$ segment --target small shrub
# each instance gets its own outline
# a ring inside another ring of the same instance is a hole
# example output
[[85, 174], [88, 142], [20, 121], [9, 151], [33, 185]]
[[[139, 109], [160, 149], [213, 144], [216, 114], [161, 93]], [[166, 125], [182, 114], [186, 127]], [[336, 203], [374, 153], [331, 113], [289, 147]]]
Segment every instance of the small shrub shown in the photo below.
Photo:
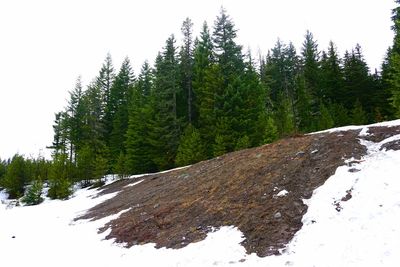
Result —
[[27, 205], [35, 205], [40, 204], [43, 200], [42, 195], [43, 185], [41, 181], [39, 180], [37, 180], [33, 182], [28, 186], [25, 192], [25, 194], [21, 201]]

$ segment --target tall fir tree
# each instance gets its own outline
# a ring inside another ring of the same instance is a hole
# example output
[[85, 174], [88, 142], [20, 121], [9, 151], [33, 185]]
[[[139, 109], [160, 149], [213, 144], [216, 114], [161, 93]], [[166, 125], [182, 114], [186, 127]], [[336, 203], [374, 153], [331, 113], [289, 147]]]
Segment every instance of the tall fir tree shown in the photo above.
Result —
[[321, 59], [321, 95], [323, 103], [344, 103], [345, 97], [343, 75], [343, 70], [341, 66], [341, 61], [338, 55], [336, 46], [331, 40], [327, 52], [323, 52]]
[[[311, 102], [310, 104], [312, 120], [314, 121], [318, 120], [319, 114], [320, 101], [322, 98], [321, 83], [320, 60], [320, 53], [318, 50], [318, 46], [317, 42], [314, 38], [313, 34], [309, 31], [307, 31], [303, 44], [301, 52], [302, 58], [302, 71], [304, 78], [304, 88], [305, 94], [309, 95]], [[312, 125], [307, 125], [306, 129], [307, 128], [311, 130]]]
[[195, 112], [193, 106], [194, 102], [193, 85], [192, 86], [193, 76], [194, 53], [193, 48], [193, 25], [192, 21], [188, 18], [186, 18], [182, 25], [181, 29], [183, 37], [183, 44], [179, 53], [180, 67], [181, 87], [182, 89], [178, 95], [178, 117], [182, 117], [185, 123], [193, 124]]
[[72, 164], [76, 162], [76, 155], [77, 151], [81, 148], [85, 130], [85, 122], [86, 106], [84, 102], [84, 94], [82, 86], [81, 77], [78, 77], [74, 89], [70, 93], [70, 99], [66, 111], [67, 116], [66, 120], [69, 145], [69, 160]]
[[[200, 39], [196, 41], [194, 52], [193, 83], [193, 91], [195, 95], [195, 109], [196, 119], [193, 124], [199, 129], [202, 138], [205, 143], [211, 144], [214, 140], [214, 135], [215, 115], [214, 111], [215, 103], [215, 93], [218, 87], [222, 86], [221, 77], [219, 73], [219, 68], [215, 63], [213, 55], [213, 45], [207, 23], [204, 22], [200, 35]], [[208, 145], [207, 148], [206, 154], [211, 157], [212, 150]]]
[[392, 11], [392, 18], [393, 24], [392, 29], [394, 32], [393, 46], [388, 50], [387, 61], [383, 67], [383, 72], [384, 82], [388, 88], [391, 93], [390, 101], [393, 107], [396, 117], [400, 119], [400, 0], [395, 0], [396, 6]]
[[128, 107], [129, 95], [133, 85], [134, 81], [134, 75], [128, 57], [123, 62], [119, 72], [115, 78], [115, 82], [111, 88], [109, 102], [107, 103], [109, 115], [108, 115], [112, 120], [112, 128], [108, 130], [110, 134], [108, 148], [109, 146], [110, 160], [111, 165], [115, 164], [121, 152], [125, 153], [124, 149], [125, 141], [125, 135], [127, 131], [128, 125]]
[[151, 156], [155, 154], [150, 152], [152, 151], [152, 147], [149, 141], [150, 124], [154, 115], [154, 111], [151, 105], [153, 102], [149, 99], [152, 97], [153, 83], [154, 79], [152, 71], [149, 64], [146, 61], [143, 65], [136, 84], [133, 89], [132, 97], [131, 97], [129, 105], [129, 121], [125, 144], [127, 167], [128, 171], [132, 174], [135, 174], [155, 171], [157, 168], [153, 162]]
[[154, 110], [154, 115], [150, 123], [149, 141], [152, 147], [151, 155], [154, 163], [160, 169], [166, 169], [174, 166], [174, 161], [179, 141], [181, 126], [177, 114], [177, 95], [181, 89], [179, 85], [179, 68], [176, 55], [175, 38], [172, 36], [167, 39], [165, 48], [162, 53], [157, 56], [155, 67], [154, 88], [151, 100], [151, 105]]

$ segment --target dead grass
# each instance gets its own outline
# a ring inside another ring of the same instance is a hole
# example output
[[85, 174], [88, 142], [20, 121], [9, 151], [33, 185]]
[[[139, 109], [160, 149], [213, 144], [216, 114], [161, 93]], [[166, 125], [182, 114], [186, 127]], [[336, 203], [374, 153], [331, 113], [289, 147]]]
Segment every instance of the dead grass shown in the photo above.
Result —
[[[357, 140], [359, 131], [348, 131], [337, 133], [310, 135], [287, 138], [273, 144], [231, 153], [214, 159], [198, 163], [188, 168], [165, 173], [146, 176], [143, 182], [131, 187], [123, 187], [137, 180], [121, 180], [103, 188], [102, 194], [119, 191], [117, 196], [91, 209], [87, 214], [77, 219], [99, 219], [131, 207], [131, 209], [118, 218], [107, 223], [100, 231], [112, 228], [107, 238], [115, 238], [116, 242], [126, 243], [128, 247], [137, 244], [156, 243], [157, 247], [180, 248], [192, 243], [203, 240], [211, 229], [223, 226], [236, 226], [243, 232], [245, 239], [242, 243], [248, 253], [256, 253], [260, 256], [276, 254], [290, 241], [302, 225], [301, 220], [308, 208], [301, 199], [310, 198], [314, 189], [323, 184], [335, 171], [337, 167], [344, 164], [344, 160], [352, 157], [359, 159], [367, 151]], [[289, 193], [282, 198], [275, 195], [285, 188]]]

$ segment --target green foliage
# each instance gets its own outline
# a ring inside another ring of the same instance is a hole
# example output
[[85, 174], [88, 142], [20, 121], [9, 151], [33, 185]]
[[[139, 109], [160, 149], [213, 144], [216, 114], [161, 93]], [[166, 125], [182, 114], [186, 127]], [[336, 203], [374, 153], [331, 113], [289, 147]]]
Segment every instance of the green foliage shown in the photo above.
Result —
[[320, 107], [320, 115], [318, 125], [318, 130], [322, 130], [329, 129], [334, 127], [334, 121], [328, 108], [323, 104], [321, 104]]
[[355, 125], [362, 125], [367, 123], [367, 116], [362, 106], [360, 101], [357, 100], [354, 105], [351, 116], [352, 122]]
[[236, 144], [234, 149], [235, 151], [245, 149], [250, 147], [251, 145], [249, 137], [246, 135], [242, 137], [237, 140]]
[[103, 174], [114, 172], [123, 177], [129, 174], [152, 172], [188, 164], [236, 150], [272, 142], [283, 136], [287, 136], [297, 132], [310, 132], [351, 123], [362, 124], [392, 118], [396, 111], [400, 117], [400, 35], [399, 6], [393, 12], [395, 36], [394, 41], [382, 66], [382, 75], [377, 72], [371, 74], [359, 45], [340, 58], [332, 41], [326, 51], [319, 51], [318, 44], [311, 32], [307, 32], [299, 55], [292, 43], [285, 44], [279, 40], [265, 57], [260, 55], [259, 65], [254, 63], [250, 51], [244, 56], [241, 45], [237, 43], [237, 30], [233, 21], [223, 8], [217, 17], [210, 34], [210, 28], [204, 23], [199, 37], [194, 39], [192, 22], [188, 17], [182, 24], [182, 43], [177, 45], [174, 36], [169, 37], [155, 61], [154, 67], [145, 61], [137, 80], [134, 76], [129, 59], [125, 59], [117, 75], [115, 75], [110, 54], [106, 59], [97, 77], [85, 89], [78, 78], [65, 110], [57, 113], [54, 124], [53, 165], [49, 171], [49, 163], [42, 160], [26, 159], [24, 177], [19, 184], [12, 179], [8, 179], [0, 166], [0, 183], [17, 184], [14, 195], [21, 195], [21, 187], [40, 176], [44, 179], [48, 179], [53, 187], [51, 194], [56, 197], [68, 195], [68, 184], [73, 181], [86, 181], [89, 185], [94, 178], [100, 185]]
[[48, 196], [52, 199], [67, 199], [72, 193], [71, 187], [71, 183], [68, 178], [69, 168], [68, 166], [67, 155], [61, 154], [53, 158], [53, 164], [50, 170], [49, 177], [49, 185]]
[[213, 156], [216, 157], [220, 156], [228, 152], [226, 146], [226, 141], [224, 137], [225, 136], [217, 135], [215, 138], [215, 142], [213, 146]]
[[1, 160], [1, 157], [0, 160], [0, 187], [2, 187], [2, 181], [6, 172], [7, 164], [5, 161]]
[[109, 136], [108, 144], [110, 153], [110, 163], [114, 164], [120, 153], [125, 152], [125, 148], [126, 132], [128, 128], [128, 123], [129, 119], [128, 112], [128, 107], [130, 92], [132, 89], [134, 78], [133, 72], [128, 58], [126, 58], [122, 64], [120, 71], [116, 77], [110, 92], [110, 99], [108, 103], [108, 108], [109, 116], [111, 119], [110, 129], [107, 129]]
[[339, 104], [332, 104], [329, 109], [330, 109], [331, 116], [334, 121], [334, 125], [335, 127], [344, 126], [348, 125], [350, 122], [349, 113], [348, 111], [343, 105]]
[[204, 160], [206, 157], [204, 147], [200, 135], [199, 131], [190, 124], [186, 128], [180, 140], [180, 144], [178, 148], [176, 159], [175, 161], [177, 166], [184, 166], [188, 165]]
[[163, 170], [173, 167], [176, 153], [179, 143], [181, 124], [177, 115], [177, 95], [180, 89], [179, 84], [178, 66], [176, 57], [175, 38], [172, 36], [167, 39], [165, 48], [162, 54], [157, 57], [155, 69], [154, 88], [153, 93], [151, 96], [150, 104], [153, 109], [154, 113], [149, 124], [148, 140], [151, 146], [151, 152], [152, 160], [159, 170]]
[[27, 205], [35, 205], [39, 204], [43, 201], [42, 194], [43, 187], [43, 183], [40, 178], [37, 180], [33, 181], [27, 188], [25, 191], [25, 194], [23, 198], [22, 197], [22, 202], [23, 202]]
[[266, 121], [266, 126], [264, 131], [263, 142], [264, 144], [268, 144], [273, 142], [277, 140], [279, 137], [278, 129], [273, 118], [274, 117], [269, 116]]
[[141, 73], [139, 75], [137, 84], [133, 87], [132, 96], [129, 105], [129, 120], [125, 144], [127, 168], [131, 174], [135, 174], [155, 171], [157, 168], [152, 160], [152, 154], [153, 148], [149, 140], [150, 134], [151, 123], [154, 117], [154, 110], [150, 103], [151, 94], [154, 78], [149, 64], [146, 62], [142, 67]]
[[122, 179], [127, 178], [125, 177], [129, 176], [128, 168], [127, 164], [126, 155], [121, 152], [115, 165], [114, 169], [119, 178]]
[[293, 107], [288, 99], [282, 96], [280, 99], [282, 99], [280, 103], [278, 103], [278, 108], [276, 113], [275, 114], [275, 121], [277, 125], [278, 131], [281, 137], [282, 136], [289, 135], [295, 132], [295, 119], [293, 111]]
[[6, 190], [9, 195], [9, 198], [13, 199], [20, 198], [24, 193], [24, 185], [28, 182], [28, 178], [26, 164], [25, 159], [20, 155], [16, 154], [12, 159], [10, 164], [7, 167], [4, 178], [2, 182], [3, 186]]

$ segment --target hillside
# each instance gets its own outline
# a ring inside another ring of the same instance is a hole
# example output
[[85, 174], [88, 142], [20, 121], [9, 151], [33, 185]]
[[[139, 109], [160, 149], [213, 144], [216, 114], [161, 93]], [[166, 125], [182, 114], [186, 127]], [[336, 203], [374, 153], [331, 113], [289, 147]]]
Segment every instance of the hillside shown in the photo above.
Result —
[[[77, 191], [74, 198], [67, 201], [48, 201], [36, 207], [16, 207], [8, 210], [3, 204], [0, 210], [0, 229], [6, 229], [0, 236], [0, 251], [5, 252], [5, 261], [11, 260], [16, 250], [29, 250], [30, 262], [34, 263], [43, 257], [33, 245], [39, 242], [43, 246], [52, 247], [54, 243], [73, 251], [76, 245], [83, 250], [80, 255], [96, 266], [127, 266], [135, 262], [148, 266], [186, 266], [234, 265], [257, 266], [364, 266], [372, 263], [376, 266], [396, 266], [400, 253], [400, 228], [397, 222], [400, 217], [400, 182], [397, 178], [400, 162], [400, 120], [363, 127], [348, 127], [307, 135], [287, 138], [272, 144], [232, 153], [184, 168], [162, 173], [139, 176], [117, 181], [104, 187], [100, 191], [88, 190]], [[85, 253], [93, 249], [101, 253], [87, 257]], [[26, 222], [30, 219], [38, 220], [33, 227]], [[131, 249], [111, 245], [113, 241]], [[100, 237], [96, 237], [94, 229], [99, 229]], [[99, 242], [102, 237], [111, 240]], [[31, 232], [40, 232], [38, 236]], [[55, 255], [62, 256], [62, 251]]]

